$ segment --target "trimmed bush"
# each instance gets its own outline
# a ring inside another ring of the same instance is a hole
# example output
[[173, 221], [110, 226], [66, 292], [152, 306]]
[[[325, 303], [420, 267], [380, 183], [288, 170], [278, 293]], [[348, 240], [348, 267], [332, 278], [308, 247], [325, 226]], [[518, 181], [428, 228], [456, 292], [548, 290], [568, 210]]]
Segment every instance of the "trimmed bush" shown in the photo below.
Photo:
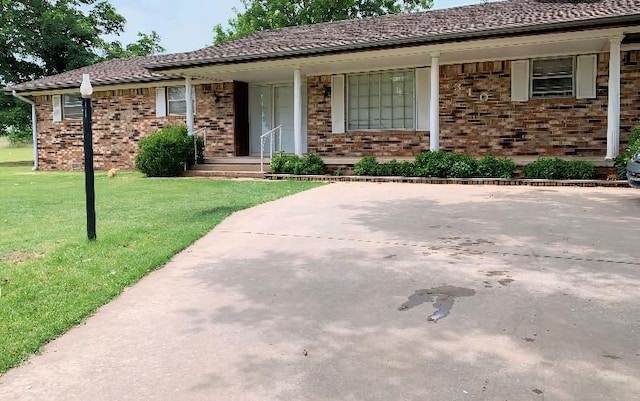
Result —
[[374, 176], [378, 175], [379, 168], [379, 164], [374, 156], [366, 156], [354, 165], [354, 173], [359, 176]]
[[314, 175], [322, 175], [326, 173], [326, 166], [322, 158], [316, 155], [307, 155], [303, 157], [300, 157], [296, 155], [286, 155], [280, 152], [278, 155], [274, 156], [271, 162], [271, 172], [278, 174]]
[[499, 158], [489, 155], [481, 159], [478, 163], [478, 168], [477, 172], [479, 177], [488, 178], [513, 178], [516, 170], [516, 164], [512, 159], [506, 158]]
[[566, 161], [556, 158], [554, 159], [540, 159], [528, 164], [524, 168], [524, 172], [525, 178], [558, 180], [569, 179], [593, 179], [597, 176], [595, 166], [590, 163], [582, 161]]
[[456, 178], [466, 178], [476, 176], [478, 168], [478, 163], [473, 157], [466, 155], [457, 153], [440, 151], [434, 152], [423, 152], [416, 157], [415, 166], [415, 171], [416, 175], [424, 177]]
[[628, 162], [631, 158], [636, 152], [640, 151], [640, 123], [630, 131], [628, 145], [624, 153], [620, 155], [614, 159], [614, 164], [617, 170], [618, 178], [622, 180], [627, 180], [626, 170], [626, 166]]
[[[171, 126], [163, 128], [140, 140], [139, 145], [139, 152], [136, 157], [135, 164], [138, 169], [149, 177], [167, 177], [178, 176], [184, 171], [185, 167], [191, 166], [194, 162], [195, 153], [193, 142], [193, 137], [189, 136], [186, 126]], [[202, 140], [197, 140], [199, 160], [204, 161], [204, 144]]]

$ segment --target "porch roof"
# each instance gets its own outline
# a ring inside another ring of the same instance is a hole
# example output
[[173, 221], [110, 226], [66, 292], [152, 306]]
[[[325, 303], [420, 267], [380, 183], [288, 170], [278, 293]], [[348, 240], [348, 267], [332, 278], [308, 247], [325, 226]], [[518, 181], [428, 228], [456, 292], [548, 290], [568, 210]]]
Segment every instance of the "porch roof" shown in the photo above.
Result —
[[6, 93], [12, 90], [23, 93], [74, 88], [78, 86], [83, 74], [89, 74], [95, 87], [110, 85], [159, 81], [179, 78], [188, 68], [242, 64], [253, 62], [334, 54], [408, 46], [424, 45], [547, 33], [635, 25], [640, 24], [640, 0], [585, 0], [575, 5], [569, 0], [508, 0], [497, 2], [416, 13], [402, 14], [292, 27], [260, 32], [244, 38], [190, 52], [107, 61], [78, 69], [5, 88]]

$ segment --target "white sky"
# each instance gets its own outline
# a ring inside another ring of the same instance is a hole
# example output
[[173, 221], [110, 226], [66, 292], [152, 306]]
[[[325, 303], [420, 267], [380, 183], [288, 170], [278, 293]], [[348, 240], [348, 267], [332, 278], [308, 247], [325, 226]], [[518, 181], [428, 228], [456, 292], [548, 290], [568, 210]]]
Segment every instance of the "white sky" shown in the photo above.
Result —
[[[177, 1], [159, 0], [109, 0], [117, 11], [127, 19], [126, 32], [117, 39], [124, 44], [137, 40], [136, 34], [138, 31], [148, 33], [155, 30], [160, 36], [167, 53], [182, 52], [194, 50], [211, 45], [213, 38], [213, 26], [220, 22], [225, 27], [228, 19], [234, 16], [233, 6], [242, 11], [242, 3], [238, 0], [181, 0]], [[434, 8], [448, 8], [463, 5], [482, 3], [482, 0], [435, 0]]]

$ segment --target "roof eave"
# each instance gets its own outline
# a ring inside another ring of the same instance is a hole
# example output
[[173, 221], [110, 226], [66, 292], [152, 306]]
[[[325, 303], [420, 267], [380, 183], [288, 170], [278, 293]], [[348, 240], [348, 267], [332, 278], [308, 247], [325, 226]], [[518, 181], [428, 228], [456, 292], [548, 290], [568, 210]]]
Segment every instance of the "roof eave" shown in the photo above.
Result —
[[[91, 81], [95, 91], [98, 88], [115, 85], [145, 83], [180, 79], [183, 77], [172, 75], [168, 75], [166, 76], [152, 77], [137, 79], [130, 78], [104, 81]], [[72, 83], [68, 82], [54, 85], [46, 85], [21, 89], [19, 88], [20, 84], [14, 87], [10, 86], [3, 88], [4, 94], [12, 94], [14, 90], [19, 94], [27, 94], [35, 92], [58, 90], [65, 90], [79, 88], [79, 83]]]
[[[153, 71], [164, 71], [184, 67], [192, 67], [212, 65], [221, 65], [282, 59], [303, 56], [314, 56], [355, 51], [402, 46], [408, 46], [420, 44], [439, 44], [463, 40], [484, 39], [493, 37], [516, 36], [523, 34], [538, 34], [559, 31], [577, 27], [589, 29], [593, 29], [616, 26], [627, 26], [631, 23], [640, 21], [640, 13], [626, 16], [564, 22], [549, 24], [537, 24], [508, 28], [432, 36], [425, 36], [396, 40], [394, 39], [348, 45], [305, 50], [271, 53], [260, 55], [251, 55], [238, 57], [218, 58], [147, 64], [143, 67]], [[589, 27], [584, 27], [585, 23], [589, 23]]]

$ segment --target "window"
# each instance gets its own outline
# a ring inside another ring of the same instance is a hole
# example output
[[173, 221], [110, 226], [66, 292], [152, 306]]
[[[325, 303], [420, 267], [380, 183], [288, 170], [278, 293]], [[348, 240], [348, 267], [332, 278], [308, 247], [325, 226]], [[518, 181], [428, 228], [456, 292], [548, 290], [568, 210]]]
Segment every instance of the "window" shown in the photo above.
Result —
[[167, 110], [169, 115], [186, 115], [186, 90], [184, 86], [179, 86], [177, 87], [168, 87], [167, 90]]
[[415, 72], [410, 70], [385, 72], [348, 75], [348, 93], [347, 97], [348, 107], [348, 130], [407, 129], [415, 129], [414, 121], [415, 117], [414, 80]]
[[535, 59], [531, 61], [531, 98], [562, 97], [572, 97], [574, 94], [574, 64], [575, 66], [574, 57], [567, 57], [563, 58], [543, 59]]
[[79, 94], [75, 94], [71, 95], [63, 95], [63, 119], [81, 119], [83, 116], [82, 103], [82, 99]]
[[[166, 96], [167, 94], [167, 114], [172, 115], [186, 115], [186, 88], [183, 86], [176, 86], [174, 87], [167, 87]], [[193, 102], [193, 111], [195, 115], [195, 91], [192, 92]]]

